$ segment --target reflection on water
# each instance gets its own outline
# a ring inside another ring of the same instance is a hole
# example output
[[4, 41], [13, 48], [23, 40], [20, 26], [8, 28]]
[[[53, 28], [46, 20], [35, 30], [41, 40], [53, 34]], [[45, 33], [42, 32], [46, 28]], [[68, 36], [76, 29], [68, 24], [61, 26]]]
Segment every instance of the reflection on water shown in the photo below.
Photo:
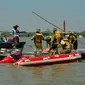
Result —
[[[15, 66], [12, 64], [0, 64], [0, 85], [85, 85], [85, 61], [81, 62], [70, 63], [62, 64], [56, 64], [52, 65], [40, 66], [32, 67], [34, 66], [30, 67], [32, 66], [28, 67], [30, 66], [26, 67], [20, 66]], [[33, 50], [29, 47], [25, 46], [24, 52], [25, 50], [25, 52]], [[30, 39], [26, 39], [27, 44], [26, 44], [27, 46], [28, 42], [30, 43], [32, 42], [28, 40]], [[83, 47], [83, 45], [78, 45], [81, 47]]]
[[56, 66], [56, 64], [52, 66], [51, 66], [50, 70], [51, 68], [50, 75], [53, 79], [54, 78], [59, 76], [64, 73], [65, 74], [67, 74], [68, 64], [57, 64]]
[[56, 64], [58, 65], [54, 64], [56, 65], [46, 66], [42, 66], [38, 67], [34, 68], [36, 67], [32, 68], [32, 73], [34, 77], [38, 77], [39, 78], [44, 79], [44, 76], [46, 78], [47, 77], [51, 78], [52, 76], [52, 78], [61, 74], [64, 72], [64, 74], [67, 72], [65, 72], [68, 65], [64, 64]]
[[81, 85], [79, 84], [84, 85], [85, 81], [85, 62], [79, 63], [81, 62], [74, 62], [76, 63], [60, 64], [49, 65], [43, 66], [33, 67], [33, 66], [31, 67], [27, 66], [29, 67], [15, 66], [11, 64], [1, 64], [0, 67], [1, 68], [0, 71], [0, 85], [49, 85], [47, 84], [52, 85], [56, 85], [56, 82], [59, 85]]
[[38, 68], [33, 68], [32, 71], [32, 75], [36, 78], [44, 79], [43, 78], [43, 73], [44, 67], [36, 67]]
[[[63, 74], [66, 74], [67, 73], [68, 65], [69, 64], [56, 64], [58, 65], [54, 64], [56, 65], [52, 65], [48, 66], [50, 65], [44, 66], [40, 66], [36, 67], [38, 66], [34, 67], [21, 67], [21, 69], [23, 69], [25, 73], [28, 72], [28, 74], [26, 74], [25, 78], [29, 73], [31, 76], [28, 76], [28, 80], [30, 81], [30, 84], [38, 85], [42, 85], [51, 84], [53, 81], [54, 83], [54, 80], [58, 77]], [[18, 75], [19, 75], [19, 74], [18, 73]]]

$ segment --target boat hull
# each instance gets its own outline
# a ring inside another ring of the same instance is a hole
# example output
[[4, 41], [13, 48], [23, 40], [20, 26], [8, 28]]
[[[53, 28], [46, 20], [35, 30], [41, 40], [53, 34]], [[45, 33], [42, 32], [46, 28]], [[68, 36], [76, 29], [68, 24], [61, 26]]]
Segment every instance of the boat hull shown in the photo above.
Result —
[[13, 63], [14, 61], [14, 60], [11, 56], [8, 56], [4, 57], [1, 61], [0, 59], [0, 63]]
[[46, 56], [36, 57], [32, 57], [28, 55], [29, 56], [26, 55], [22, 56], [19, 60], [14, 63], [15, 65], [28, 66], [42, 65], [46, 65], [58, 63], [67, 63], [74, 62], [80, 59], [81, 57], [80, 53], [75, 52], [77, 53], [64, 54], [52, 56]]

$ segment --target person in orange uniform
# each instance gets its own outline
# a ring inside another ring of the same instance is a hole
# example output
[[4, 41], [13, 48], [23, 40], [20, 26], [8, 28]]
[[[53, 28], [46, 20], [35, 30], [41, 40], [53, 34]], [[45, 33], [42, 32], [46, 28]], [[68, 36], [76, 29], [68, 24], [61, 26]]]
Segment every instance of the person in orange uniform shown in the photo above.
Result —
[[32, 40], [34, 40], [34, 46], [35, 44], [34, 49], [34, 56], [36, 56], [37, 52], [38, 49], [41, 57], [42, 54], [42, 49], [43, 51], [42, 46], [42, 40], [46, 40], [45, 39], [43, 35], [40, 31], [40, 29], [37, 29], [36, 32], [31, 39]]

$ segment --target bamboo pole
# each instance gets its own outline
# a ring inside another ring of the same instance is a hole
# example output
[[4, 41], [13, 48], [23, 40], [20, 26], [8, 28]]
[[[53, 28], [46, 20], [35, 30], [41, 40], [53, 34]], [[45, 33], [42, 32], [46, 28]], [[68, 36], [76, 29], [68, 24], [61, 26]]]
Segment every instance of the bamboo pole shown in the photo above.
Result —
[[57, 28], [62, 31], [64, 31], [64, 30], [50, 22], [35, 12], [33, 10], [32, 13], [39, 17], [53, 26]]

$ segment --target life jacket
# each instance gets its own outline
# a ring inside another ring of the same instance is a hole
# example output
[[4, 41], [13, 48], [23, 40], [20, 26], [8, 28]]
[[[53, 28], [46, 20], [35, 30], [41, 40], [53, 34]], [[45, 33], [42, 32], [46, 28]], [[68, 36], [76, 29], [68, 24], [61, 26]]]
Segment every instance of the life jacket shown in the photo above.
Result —
[[70, 35], [69, 38], [69, 42], [72, 43], [73, 43], [75, 39], [76, 39], [74, 35]]
[[37, 44], [43, 43], [42, 42], [42, 34], [41, 33], [37, 33], [35, 34], [35, 38], [34, 42]]
[[59, 44], [60, 43], [61, 33], [58, 31], [56, 31], [55, 34], [56, 40], [57, 38], [57, 43]]
[[71, 46], [70, 43], [66, 41], [66, 43], [65, 41], [66, 47], [64, 48], [68, 49], [72, 47]]

